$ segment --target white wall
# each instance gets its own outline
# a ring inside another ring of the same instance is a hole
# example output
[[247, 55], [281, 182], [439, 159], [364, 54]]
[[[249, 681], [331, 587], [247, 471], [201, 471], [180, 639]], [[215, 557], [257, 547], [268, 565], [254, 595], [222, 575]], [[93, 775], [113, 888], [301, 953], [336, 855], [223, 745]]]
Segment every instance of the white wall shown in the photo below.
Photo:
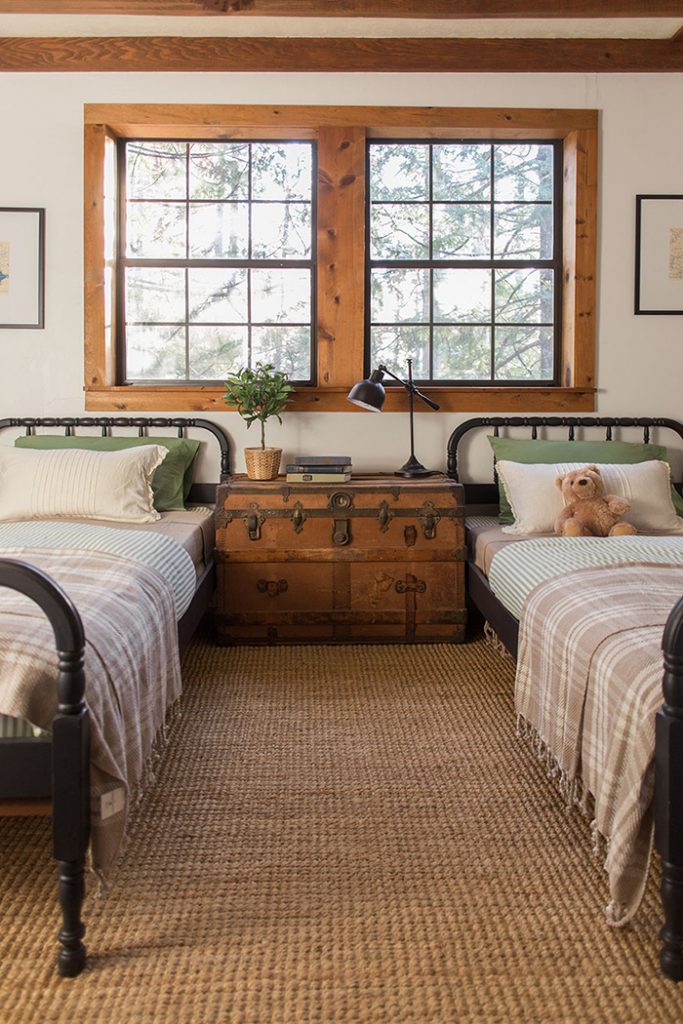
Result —
[[[82, 107], [85, 102], [320, 103], [597, 108], [601, 111], [598, 312], [598, 409], [602, 414], [683, 416], [683, 317], [633, 315], [635, 193], [683, 193], [683, 133], [680, 129], [683, 100], [683, 75], [405, 75], [277, 74], [0, 74], [0, 206], [46, 207], [46, 328], [42, 330], [0, 330], [0, 416], [69, 415], [83, 413], [82, 188]], [[282, 427], [269, 425], [269, 442], [283, 445], [286, 455], [300, 450], [350, 453], [357, 470], [391, 470], [404, 461], [409, 443], [406, 414], [334, 413], [287, 413]], [[417, 456], [436, 469], [444, 466], [446, 439], [460, 418], [456, 414], [424, 414], [417, 419]], [[248, 436], [238, 415], [227, 413], [219, 417], [233, 438], [238, 454], [236, 469], [242, 469], [241, 446], [258, 443], [254, 430]]]

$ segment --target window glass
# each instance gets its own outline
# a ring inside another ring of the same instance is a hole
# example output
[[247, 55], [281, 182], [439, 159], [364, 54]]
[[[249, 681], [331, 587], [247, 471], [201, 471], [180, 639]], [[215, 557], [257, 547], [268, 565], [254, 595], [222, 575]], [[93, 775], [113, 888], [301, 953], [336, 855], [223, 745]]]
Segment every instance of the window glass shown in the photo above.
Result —
[[222, 381], [232, 371], [259, 361], [273, 363], [300, 383], [313, 382], [313, 336], [315, 232], [314, 153], [311, 141], [239, 141], [235, 142], [127, 140], [121, 143], [125, 171], [122, 184], [119, 268], [123, 315], [119, 320], [125, 363], [124, 382]]
[[560, 224], [561, 144], [553, 142], [411, 141], [374, 142], [368, 142], [368, 261], [367, 358], [372, 367], [381, 363], [405, 377], [406, 359], [412, 357], [414, 377], [433, 383], [557, 383], [560, 321], [561, 249]]

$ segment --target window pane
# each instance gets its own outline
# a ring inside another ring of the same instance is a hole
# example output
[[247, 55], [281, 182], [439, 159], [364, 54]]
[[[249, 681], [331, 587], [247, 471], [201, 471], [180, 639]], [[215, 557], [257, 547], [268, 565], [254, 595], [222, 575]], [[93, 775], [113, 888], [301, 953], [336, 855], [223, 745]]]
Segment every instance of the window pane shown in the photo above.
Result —
[[371, 334], [372, 343], [371, 352], [371, 360], [373, 367], [381, 363], [402, 378], [407, 378], [407, 358], [413, 358], [413, 376], [417, 379], [429, 379], [429, 328], [401, 326], [394, 328], [373, 328]]
[[489, 201], [491, 197], [491, 146], [471, 144], [434, 145], [433, 150], [433, 200]]
[[499, 201], [551, 201], [553, 196], [553, 150], [551, 146], [524, 144], [520, 145], [495, 145], [495, 198]]
[[251, 271], [251, 297], [252, 317], [253, 323], [310, 323], [310, 305], [311, 275], [309, 269], [281, 269], [270, 268]]
[[386, 201], [427, 200], [429, 196], [429, 145], [419, 144], [382, 144], [370, 146], [370, 197], [372, 201]]
[[212, 268], [193, 268], [188, 271], [189, 279], [189, 320], [196, 322], [246, 323], [248, 319], [248, 273], [246, 269]]
[[371, 305], [368, 311], [372, 362], [403, 363], [410, 353], [421, 367], [416, 373], [433, 380], [486, 382], [519, 378], [538, 382], [554, 379], [555, 309], [560, 266], [554, 258], [554, 202], [558, 171], [555, 142], [484, 142], [475, 139], [419, 144], [414, 141], [369, 143], [371, 178], [367, 207], [370, 224], [369, 264]]
[[[118, 255], [145, 266], [123, 266], [125, 275], [127, 380], [222, 380], [232, 370], [259, 360], [275, 362], [301, 381], [311, 379], [314, 200], [314, 144], [309, 141], [250, 142], [246, 140], [174, 142], [135, 140], [122, 143], [127, 162], [125, 224], [125, 254]], [[277, 261], [278, 267], [263, 266], [262, 261]]]
[[248, 259], [249, 217], [249, 203], [203, 203], [190, 205], [189, 215], [190, 247], [190, 258], [210, 259]]
[[149, 322], [182, 323], [185, 319], [185, 269], [149, 267], [129, 267], [126, 271], [126, 321]]
[[372, 323], [430, 322], [430, 283], [428, 270], [410, 269], [376, 269], [372, 271], [371, 287], [372, 309]]
[[249, 145], [245, 143], [208, 143], [194, 143], [190, 145], [189, 179], [191, 199], [201, 199], [246, 200], [249, 196]]
[[490, 205], [451, 205], [433, 204], [433, 259], [485, 259], [490, 257]]
[[495, 205], [495, 254], [497, 258], [526, 259], [552, 259], [553, 239], [552, 207], [548, 205]]
[[157, 327], [129, 325], [127, 329], [127, 378], [133, 380], [165, 380], [182, 379], [186, 377], [185, 326], [169, 327]]
[[272, 364], [278, 369], [288, 373], [291, 378], [300, 380], [311, 378], [311, 333], [309, 327], [293, 327], [269, 326], [267, 327], [254, 327], [252, 331], [252, 364], [259, 362]]
[[496, 376], [502, 380], [512, 379], [517, 380], [530, 379], [551, 380], [553, 376], [553, 333], [551, 328], [501, 327], [496, 330]]
[[252, 198], [270, 200], [310, 200], [312, 191], [312, 146], [307, 143], [253, 143], [252, 148]]
[[158, 203], [136, 202], [126, 204], [126, 255], [130, 258], [163, 259], [184, 258], [186, 253], [185, 203]]
[[189, 378], [194, 379], [224, 380], [230, 371], [247, 364], [248, 334], [246, 327], [226, 327], [190, 326], [189, 331], [190, 363]]
[[434, 269], [434, 322], [465, 322], [472, 323], [491, 322], [491, 270], [483, 269]]
[[376, 259], [429, 259], [429, 206], [417, 205], [372, 205], [371, 210], [371, 256]]
[[453, 380], [486, 380], [490, 378], [491, 371], [490, 328], [475, 326], [434, 327], [434, 374], [436, 379]]
[[186, 157], [187, 147], [185, 143], [173, 142], [139, 141], [127, 143], [126, 152], [126, 193], [128, 198], [149, 199], [177, 199], [186, 197]]
[[553, 270], [526, 268], [518, 270], [496, 271], [496, 320], [500, 323], [553, 323]]
[[311, 250], [311, 205], [299, 203], [269, 203], [252, 205], [252, 257], [260, 259], [292, 259], [309, 257]]

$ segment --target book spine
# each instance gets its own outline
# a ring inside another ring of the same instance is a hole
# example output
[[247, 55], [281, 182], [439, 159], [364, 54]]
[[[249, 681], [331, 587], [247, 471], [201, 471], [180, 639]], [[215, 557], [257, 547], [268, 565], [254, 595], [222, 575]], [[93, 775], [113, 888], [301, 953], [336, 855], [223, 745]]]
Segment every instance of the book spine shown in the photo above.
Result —
[[339, 483], [348, 482], [351, 478], [351, 473], [316, 473], [295, 472], [288, 473], [286, 478], [288, 483]]
[[286, 465], [286, 473], [318, 473], [333, 474], [346, 473], [350, 472], [350, 464], [328, 465], [319, 465], [308, 463], [294, 463]]
[[292, 464], [321, 467], [326, 466], [351, 466], [351, 456], [319, 456], [295, 455], [292, 460]]

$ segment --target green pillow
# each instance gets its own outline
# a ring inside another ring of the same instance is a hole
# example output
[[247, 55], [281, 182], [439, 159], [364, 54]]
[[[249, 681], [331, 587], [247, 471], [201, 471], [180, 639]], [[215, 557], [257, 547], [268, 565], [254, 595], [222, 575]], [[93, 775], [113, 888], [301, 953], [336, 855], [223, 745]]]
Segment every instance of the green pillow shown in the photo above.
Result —
[[78, 448], [99, 451], [117, 451], [142, 445], [155, 444], [166, 448], [168, 453], [153, 475], [152, 482], [155, 510], [160, 511], [183, 510], [192, 484], [193, 464], [201, 442], [184, 438], [152, 437], [109, 437], [46, 435], [19, 436], [15, 441], [15, 446], [36, 449]]
[[[576, 462], [588, 464], [592, 463], [631, 464], [652, 460], [669, 461], [666, 446], [618, 441], [584, 440], [537, 440], [487, 436], [497, 461], [505, 460], [527, 464], [543, 464]], [[499, 500], [499, 522], [506, 524], [514, 523], [514, 517], [505, 492], [502, 480], [498, 476]], [[672, 498], [677, 514], [683, 515], [683, 498], [672, 485]]]

